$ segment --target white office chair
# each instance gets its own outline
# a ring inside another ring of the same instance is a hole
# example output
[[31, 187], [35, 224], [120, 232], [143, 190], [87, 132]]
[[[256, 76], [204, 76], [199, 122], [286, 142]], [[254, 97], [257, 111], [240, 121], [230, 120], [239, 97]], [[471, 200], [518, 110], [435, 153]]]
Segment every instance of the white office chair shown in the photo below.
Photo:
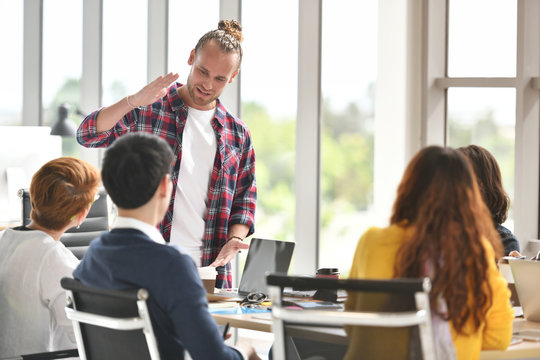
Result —
[[[267, 281], [272, 302], [273, 332], [275, 336], [275, 342], [272, 350], [274, 359], [342, 359], [347, 350], [349, 340], [344, 335], [343, 326], [355, 326], [368, 327], [366, 334], [374, 333], [373, 328], [405, 328], [403, 346], [404, 354], [393, 353], [389, 358], [422, 359], [426, 360], [437, 359], [432, 328], [429, 300], [429, 293], [431, 286], [429, 279], [362, 280], [358, 279], [343, 280], [299, 277], [291, 277], [280, 275], [267, 275]], [[390, 306], [375, 306], [381, 309], [377, 311], [360, 309], [355, 311], [315, 310], [299, 310], [287, 307], [283, 299], [283, 290], [286, 286], [300, 290], [319, 289], [336, 290], [341, 289], [369, 295], [384, 296]], [[307, 330], [305, 337], [315, 340], [302, 345], [303, 350], [296, 346], [297, 340], [301, 333], [300, 329]], [[369, 359], [381, 356], [365, 353], [362, 358]], [[327, 343], [315, 350], [316, 345], [326, 338]], [[317, 339], [312, 335], [318, 331], [322, 335]], [[379, 333], [392, 335], [391, 330]], [[331, 331], [324, 328], [338, 328]], [[341, 340], [335, 333], [341, 333]], [[341, 345], [335, 343], [341, 341]]]

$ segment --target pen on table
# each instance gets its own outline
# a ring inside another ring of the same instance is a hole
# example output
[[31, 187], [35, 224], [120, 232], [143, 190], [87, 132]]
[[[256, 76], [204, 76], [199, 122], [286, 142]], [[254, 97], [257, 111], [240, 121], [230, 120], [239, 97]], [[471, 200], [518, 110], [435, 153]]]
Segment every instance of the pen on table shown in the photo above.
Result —
[[226, 338], [230, 325], [231, 324], [227, 323], [226, 324], [224, 328], [223, 335], [223, 339], [226, 340]]

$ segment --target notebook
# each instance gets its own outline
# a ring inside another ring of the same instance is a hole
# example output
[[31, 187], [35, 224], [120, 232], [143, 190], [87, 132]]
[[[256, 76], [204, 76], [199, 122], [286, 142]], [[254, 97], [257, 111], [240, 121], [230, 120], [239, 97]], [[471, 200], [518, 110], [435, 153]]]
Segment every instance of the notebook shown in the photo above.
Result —
[[515, 259], [509, 259], [509, 261], [519, 301], [521, 305], [525, 319], [532, 321], [540, 321], [540, 287], [538, 281], [540, 277], [540, 261]]
[[243, 298], [252, 292], [261, 292], [268, 295], [266, 281], [266, 273], [278, 273], [287, 274], [289, 266], [291, 261], [295, 243], [283, 241], [256, 238], [252, 238], [248, 252], [244, 268], [237, 291], [216, 292], [212, 295], [236, 298]]

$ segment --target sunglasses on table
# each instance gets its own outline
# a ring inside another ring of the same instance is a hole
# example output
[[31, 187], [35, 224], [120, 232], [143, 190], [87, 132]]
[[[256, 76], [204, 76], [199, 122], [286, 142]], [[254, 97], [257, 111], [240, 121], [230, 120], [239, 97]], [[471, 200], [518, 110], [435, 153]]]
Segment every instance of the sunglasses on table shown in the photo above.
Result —
[[261, 292], [253, 292], [251, 293], [250, 293], [241, 301], [240, 306], [258, 305], [268, 300], [268, 299], [267, 295]]

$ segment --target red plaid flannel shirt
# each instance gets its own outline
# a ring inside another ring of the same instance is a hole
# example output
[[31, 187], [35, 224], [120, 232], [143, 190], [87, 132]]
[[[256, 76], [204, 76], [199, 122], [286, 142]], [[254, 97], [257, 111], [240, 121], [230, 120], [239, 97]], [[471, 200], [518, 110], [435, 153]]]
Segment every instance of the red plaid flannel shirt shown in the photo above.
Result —
[[[236, 224], [244, 224], [250, 227], [249, 236], [254, 232], [254, 217], [256, 202], [255, 156], [249, 130], [244, 123], [229, 112], [218, 99], [215, 116], [212, 122], [217, 141], [217, 151], [208, 193], [208, 207], [203, 244], [202, 267], [212, 263], [227, 240], [229, 226]], [[177, 158], [172, 175], [173, 187], [176, 189], [182, 153], [182, 135], [187, 117], [187, 108], [178, 94], [178, 88], [183, 85], [176, 83], [169, 87], [168, 92], [164, 97], [151, 105], [127, 113], [112, 129], [100, 133], [96, 133], [96, 120], [100, 110], [94, 112], [84, 119], [77, 132], [77, 141], [85, 147], [107, 147], [118, 137], [128, 132], [143, 131], [156, 134], [168, 142]], [[169, 242], [175, 192], [173, 191], [168, 210], [159, 227], [165, 240]], [[218, 269], [217, 287], [232, 287], [232, 278], [229, 264]]]

